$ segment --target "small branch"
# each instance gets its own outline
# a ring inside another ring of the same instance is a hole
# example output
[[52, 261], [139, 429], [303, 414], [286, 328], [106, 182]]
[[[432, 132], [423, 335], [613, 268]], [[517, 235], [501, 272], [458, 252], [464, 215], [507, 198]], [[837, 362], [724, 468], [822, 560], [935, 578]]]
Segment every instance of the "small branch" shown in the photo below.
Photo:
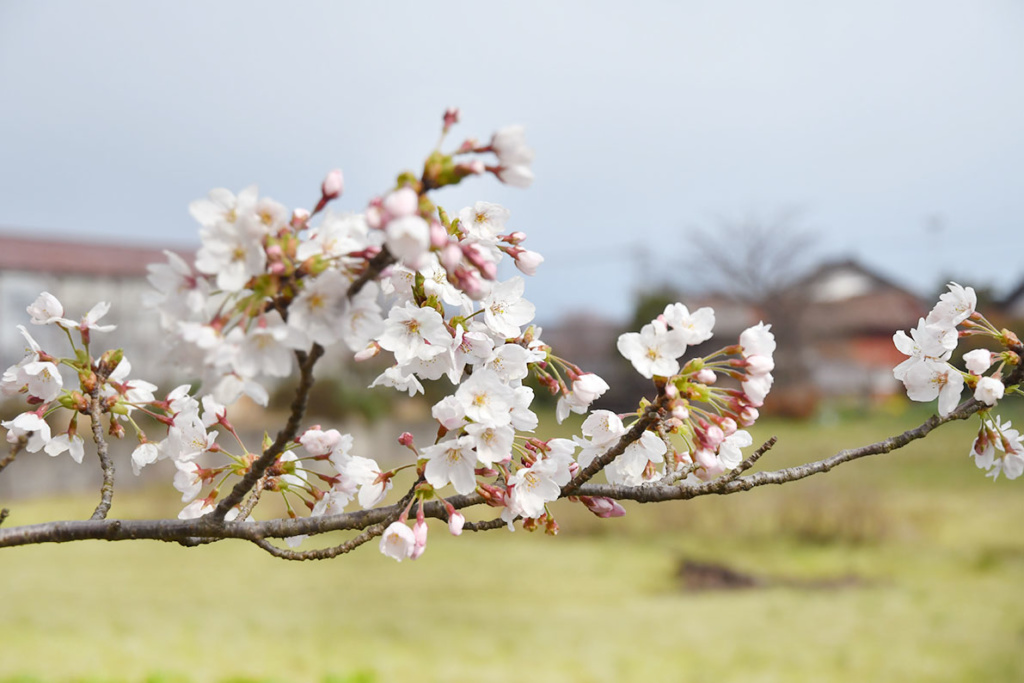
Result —
[[742, 473], [748, 470], [768, 451], [776, 444], [778, 440], [776, 436], [772, 436], [763, 444], [731, 471], [725, 474], [721, 479], [728, 481], [738, 478]]
[[321, 345], [314, 343], [309, 353], [295, 351], [300, 369], [300, 382], [291, 406], [287, 423], [279, 432], [274, 442], [253, 464], [245, 475], [219, 503], [215, 510], [201, 518], [209, 526], [216, 526], [222, 524], [227, 513], [230, 509], [241, 503], [246, 494], [253, 488], [271, 465], [275, 462], [289, 442], [296, 437], [304, 416], [309, 394], [314, 382], [313, 371], [315, 364], [324, 353], [324, 349]]
[[476, 532], [502, 528], [507, 526], [507, 522], [499, 517], [494, 519], [481, 522], [466, 522], [463, 527], [464, 530], [472, 531]]
[[329, 559], [349, 552], [363, 544], [382, 534], [387, 527], [383, 522], [369, 527], [357, 536], [342, 544], [327, 548], [304, 551], [296, 551], [278, 547], [263, 539], [254, 539], [252, 542], [270, 554], [278, 558], [296, 561]]
[[102, 398], [99, 392], [99, 382], [90, 394], [89, 412], [90, 416], [93, 438], [103, 474], [103, 482], [101, 486], [101, 498], [90, 519], [95, 520], [101, 520], [105, 519], [111, 507], [114, 488], [114, 468], [113, 463], [108, 453], [108, 447], [103, 435], [101, 404]]
[[243, 520], [247, 519], [258, 502], [268, 480], [268, 476], [262, 476], [258, 481], [246, 500], [240, 507], [237, 519]]
[[348, 290], [347, 294], [347, 298], [351, 300], [368, 282], [376, 279], [384, 269], [396, 262], [394, 257], [385, 246], [381, 252], [371, 260], [369, 262], [366, 269], [353, 281]]
[[0, 461], [0, 471], [7, 467], [16, 457], [27, 444], [27, 437], [23, 435], [10, 445], [9, 453]]
[[619, 440], [616, 444], [603, 454], [594, 459], [587, 467], [577, 473], [561, 490], [560, 497], [574, 495], [577, 490], [621, 454], [632, 443], [640, 439], [644, 431], [657, 422], [659, 407], [657, 401], [648, 406], [645, 412]]

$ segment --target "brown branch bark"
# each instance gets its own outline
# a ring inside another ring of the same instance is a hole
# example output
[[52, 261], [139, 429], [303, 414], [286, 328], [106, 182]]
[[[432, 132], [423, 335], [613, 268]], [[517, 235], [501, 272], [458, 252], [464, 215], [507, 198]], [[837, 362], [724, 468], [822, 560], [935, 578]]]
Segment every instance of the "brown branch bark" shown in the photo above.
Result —
[[101, 487], [101, 499], [91, 516], [91, 520], [101, 520], [105, 519], [111, 507], [114, 488], [114, 468], [113, 463], [108, 453], [108, 447], [103, 434], [103, 428], [101, 420], [102, 414], [101, 404], [102, 398], [99, 392], [99, 382], [90, 394], [89, 411], [93, 438], [96, 448], [97, 455], [101, 465], [103, 480]]
[[318, 344], [314, 343], [309, 353], [295, 351], [300, 370], [300, 382], [290, 408], [289, 416], [285, 426], [279, 431], [274, 442], [253, 464], [245, 475], [219, 503], [215, 509], [202, 518], [208, 526], [217, 526], [222, 524], [226, 514], [232, 508], [241, 503], [245, 496], [257, 483], [267, 470], [283, 452], [288, 443], [296, 437], [305, 413], [308, 398], [314, 382], [313, 369], [317, 361], [324, 354], [324, 348]]

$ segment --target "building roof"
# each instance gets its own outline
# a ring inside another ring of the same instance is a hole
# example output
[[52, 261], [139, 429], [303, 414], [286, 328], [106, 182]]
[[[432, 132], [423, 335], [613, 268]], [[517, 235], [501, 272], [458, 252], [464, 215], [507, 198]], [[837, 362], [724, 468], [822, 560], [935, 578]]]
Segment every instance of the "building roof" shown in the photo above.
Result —
[[[131, 245], [75, 240], [58, 237], [33, 236], [0, 231], [0, 271], [18, 271], [44, 273], [75, 274], [112, 277], [144, 277], [147, 273], [146, 266], [151, 263], [167, 262], [163, 247]], [[186, 249], [175, 248], [170, 249], [190, 261], [194, 252]]]

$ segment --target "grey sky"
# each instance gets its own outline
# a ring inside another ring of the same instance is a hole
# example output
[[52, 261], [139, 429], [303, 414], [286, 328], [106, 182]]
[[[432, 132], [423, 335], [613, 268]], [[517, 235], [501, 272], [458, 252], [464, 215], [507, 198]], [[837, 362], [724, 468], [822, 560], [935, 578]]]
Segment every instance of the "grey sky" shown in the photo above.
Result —
[[481, 179], [437, 196], [452, 211], [480, 198], [506, 205], [531, 246], [549, 258], [527, 289], [542, 321], [580, 307], [623, 316], [639, 281], [682, 280], [691, 268], [684, 231], [725, 217], [799, 207], [824, 256], [853, 256], [924, 293], [946, 274], [1007, 290], [1024, 275], [1024, 3], [1015, 0], [891, 2], [518, 2], [512, 3], [16, 2], [0, 0], [0, 226], [67, 235], [185, 244], [197, 239], [186, 205], [219, 185], [234, 190], [256, 182], [263, 193], [291, 206], [312, 204], [325, 171], [343, 167], [348, 188], [341, 208], [356, 210], [391, 183], [395, 171], [416, 166], [434, 144], [444, 107], [460, 105], [464, 118], [455, 135], [485, 137], [502, 124], [522, 123], [537, 154], [535, 186], [524, 192]]

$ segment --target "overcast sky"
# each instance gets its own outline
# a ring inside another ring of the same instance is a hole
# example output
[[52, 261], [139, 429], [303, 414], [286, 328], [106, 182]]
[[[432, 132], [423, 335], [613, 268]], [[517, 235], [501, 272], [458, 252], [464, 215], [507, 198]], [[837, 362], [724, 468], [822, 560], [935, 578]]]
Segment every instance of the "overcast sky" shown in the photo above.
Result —
[[924, 294], [944, 275], [1006, 291], [1024, 277], [1024, 6], [1020, 0], [803, 2], [363, 2], [0, 2], [0, 227], [84, 238], [185, 245], [198, 240], [186, 205], [216, 186], [236, 190], [256, 182], [264, 194], [291, 206], [310, 206], [326, 171], [341, 166], [348, 184], [341, 208], [356, 211], [372, 196], [388, 188], [398, 170], [417, 167], [435, 143], [445, 107], [461, 106], [464, 118], [455, 135], [485, 138], [502, 124], [523, 123], [536, 154], [534, 187], [520, 191], [483, 178], [437, 194], [438, 201], [453, 211], [480, 198], [509, 207], [514, 224], [548, 260], [527, 290], [543, 322], [580, 307], [625, 317], [635, 287], [671, 279], [682, 283], [694, 269], [685, 231], [746, 215], [770, 217], [789, 208], [799, 209], [799, 225], [818, 235], [818, 255], [833, 258], [851, 256]]

